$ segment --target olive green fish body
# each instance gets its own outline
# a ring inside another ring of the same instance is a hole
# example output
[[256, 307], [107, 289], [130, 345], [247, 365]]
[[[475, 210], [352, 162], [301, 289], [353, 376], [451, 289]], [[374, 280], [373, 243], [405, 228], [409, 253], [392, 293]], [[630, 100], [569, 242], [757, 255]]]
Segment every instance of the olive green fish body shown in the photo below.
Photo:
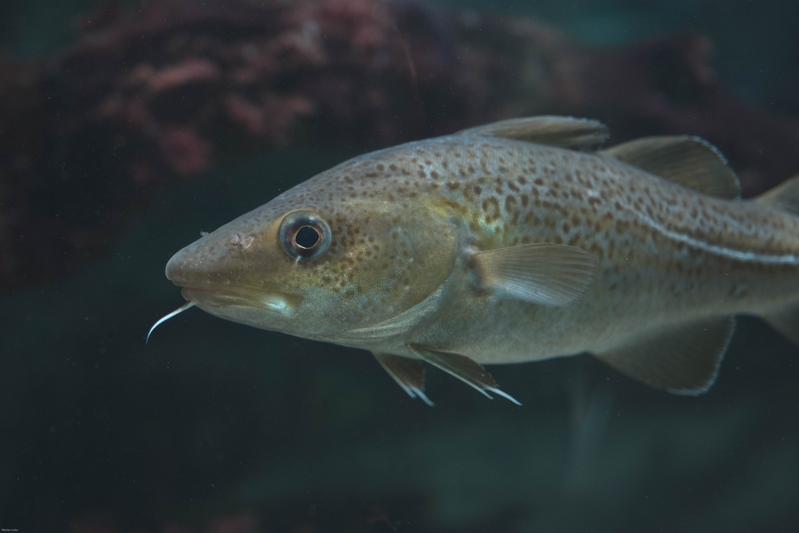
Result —
[[[596, 278], [578, 306], [544, 307], [475, 290], [466, 264], [461, 260], [441, 297], [438, 322], [434, 316], [415, 331], [416, 342], [447, 346], [482, 363], [517, 362], [610, 347], [625, 340], [626, 333], [651, 323], [678, 322], [708, 316], [743, 312], [758, 313], [796, 301], [796, 289], [799, 284], [799, 219], [752, 202], [708, 197], [604, 156], [498, 138], [458, 135], [405, 145], [356, 160], [338, 169], [334, 179], [350, 179], [367, 198], [386, 194], [388, 201], [422, 203], [459, 227], [460, 254], [469, 248], [495, 248], [534, 242], [549, 242], [577, 246], [593, 252], [600, 260]], [[374, 349], [401, 350], [401, 346], [370, 346]]]
[[[504, 394], [478, 364], [516, 363], [590, 351], [624, 373], [657, 387], [684, 392], [701, 392], [711, 384], [732, 330], [732, 314], [748, 313], [765, 316], [782, 331], [794, 324], [794, 308], [799, 302], [799, 219], [786, 204], [796, 197], [795, 184], [759, 200], [736, 199], [737, 183], [718, 152], [701, 140], [685, 137], [644, 139], [599, 152], [585, 150], [602, 132], [601, 125], [588, 121], [544, 117], [499, 123], [448, 136], [405, 144], [355, 158], [308, 180], [176, 254], [166, 274], [183, 288], [187, 298], [213, 314], [251, 325], [373, 351], [395, 380], [412, 396], [423, 397], [423, 371], [401, 358], [423, 360], [452, 374], [484, 393]], [[237, 304], [220, 303], [220, 293]]]

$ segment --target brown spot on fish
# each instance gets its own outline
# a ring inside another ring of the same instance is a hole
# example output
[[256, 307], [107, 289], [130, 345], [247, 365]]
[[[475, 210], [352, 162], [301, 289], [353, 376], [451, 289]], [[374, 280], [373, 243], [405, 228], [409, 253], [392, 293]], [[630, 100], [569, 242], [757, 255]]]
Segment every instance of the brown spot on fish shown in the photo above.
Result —
[[501, 215], [498, 200], [494, 197], [489, 197], [483, 200], [482, 207], [486, 221], [493, 222], [499, 219]]

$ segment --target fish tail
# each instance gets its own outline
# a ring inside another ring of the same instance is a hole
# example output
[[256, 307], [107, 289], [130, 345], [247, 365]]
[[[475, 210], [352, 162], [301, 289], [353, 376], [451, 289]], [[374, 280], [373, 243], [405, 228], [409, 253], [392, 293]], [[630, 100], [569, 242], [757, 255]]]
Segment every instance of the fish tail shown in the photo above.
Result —
[[[799, 176], [794, 176], [776, 187], [757, 197], [756, 201], [771, 208], [785, 212], [799, 218]], [[797, 303], [788, 306], [767, 314], [764, 318], [774, 328], [795, 344], [799, 346], [799, 286], [797, 292]]]

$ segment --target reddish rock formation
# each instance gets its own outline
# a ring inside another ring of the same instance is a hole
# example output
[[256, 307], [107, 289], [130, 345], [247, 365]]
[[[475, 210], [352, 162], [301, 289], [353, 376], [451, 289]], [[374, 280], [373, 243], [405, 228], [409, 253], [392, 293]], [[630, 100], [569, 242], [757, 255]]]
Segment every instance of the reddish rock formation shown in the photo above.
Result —
[[534, 21], [428, 8], [423, 2], [362, 0], [218, 1], [163, 0], [132, 11], [105, 10], [87, 18], [78, 42], [44, 66], [0, 61], [0, 227], [0, 287], [28, 284], [62, 275], [107, 248], [126, 219], [165, 181], [188, 178], [210, 167], [222, 155], [237, 155], [289, 144], [358, 142], [372, 148], [446, 132], [478, 123], [522, 114], [559, 113], [597, 117], [609, 122], [616, 140], [657, 133], [691, 133], [705, 136], [722, 148], [742, 175], [747, 193], [763, 190], [796, 170], [792, 151], [799, 143], [797, 121], [766, 116], [739, 103], [719, 85], [710, 65], [710, 45], [700, 37], [679, 38], [612, 50], [587, 48]]

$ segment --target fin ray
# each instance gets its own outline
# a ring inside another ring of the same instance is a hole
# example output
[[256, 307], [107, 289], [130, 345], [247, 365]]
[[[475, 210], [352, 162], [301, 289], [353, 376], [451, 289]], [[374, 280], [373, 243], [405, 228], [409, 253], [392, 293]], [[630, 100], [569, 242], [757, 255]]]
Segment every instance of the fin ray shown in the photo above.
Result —
[[626, 375], [655, 388], [679, 394], [697, 395], [706, 392], [714, 383], [722, 359], [734, 330], [734, 317], [722, 317], [663, 328], [645, 333], [626, 345], [594, 356]]
[[491, 136], [572, 149], [591, 149], [605, 142], [609, 136], [607, 127], [599, 121], [588, 119], [547, 115], [509, 119], [463, 130], [458, 134]]
[[755, 200], [776, 209], [784, 211], [799, 217], [799, 176], [794, 176], [781, 184], [766, 192], [757, 197]]
[[737, 177], [719, 150], [703, 139], [693, 136], [657, 136], [638, 139], [621, 144], [599, 152], [650, 173], [707, 195], [728, 199], [740, 198], [740, 185]]
[[521, 406], [520, 402], [500, 389], [492, 375], [483, 367], [468, 357], [458, 354], [431, 349], [419, 345], [413, 344], [409, 347], [425, 361], [465, 383], [490, 399], [492, 399], [491, 392], [515, 404]]
[[768, 324], [799, 347], [799, 304], [795, 304], [779, 311], [768, 314], [764, 317]]
[[526, 244], [474, 253], [473, 259], [480, 281], [485, 287], [504, 290], [512, 296], [532, 303], [555, 306], [567, 305], [582, 295], [592, 280], [597, 264], [596, 256], [575, 246], [552, 244]]
[[425, 370], [423, 361], [403, 357], [380, 353], [374, 353], [374, 356], [383, 368], [410, 397], [419, 399], [429, 406], [434, 406], [433, 402], [428, 398], [424, 391], [425, 385]]

